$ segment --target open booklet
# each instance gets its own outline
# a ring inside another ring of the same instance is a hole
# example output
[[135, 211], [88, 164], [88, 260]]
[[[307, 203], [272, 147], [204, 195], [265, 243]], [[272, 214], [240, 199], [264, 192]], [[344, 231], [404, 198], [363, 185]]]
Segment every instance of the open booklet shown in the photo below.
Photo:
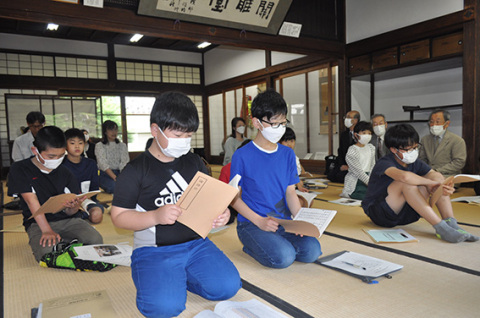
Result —
[[298, 195], [302, 205], [303, 207], [302, 201], [304, 201], [304, 205], [305, 203], [307, 207], [311, 207], [313, 201], [316, 197], [319, 194], [315, 192], [304, 192], [297, 190], [296, 191], [297, 195]]
[[84, 197], [89, 198], [100, 193], [100, 189], [96, 191], [93, 191], [85, 193], [79, 194], [69, 193], [65, 193], [50, 197], [36, 212], [34, 212], [30, 218], [32, 218], [38, 215], [48, 213], [57, 213], [61, 211], [65, 208], [64, 204], [67, 202], [72, 200], [76, 198], [82, 198]]
[[301, 208], [293, 220], [280, 219], [271, 217], [286, 229], [284, 230], [287, 232], [309, 236], [316, 237], [320, 237], [323, 233], [334, 217], [338, 211], [332, 210], [327, 210], [312, 208]]
[[131, 261], [132, 247], [128, 245], [124, 244], [113, 245], [111, 244], [97, 244], [95, 245], [86, 245], [73, 247], [77, 255], [76, 258], [78, 259], [102, 262], [126, 266], [130, 266]]
[[379, 243], [395, 243], [414, 242], [418, 242], [418, 239], [417, 239], [402, 229], [374, 229], [370, 230], [364, 229], [365, 233], [366, 233], [371, 237], [374, 242]]
[[194, 318], [286, 318], [288, 317], [276, 311], [270, 307], [266, 305], [255, 299], [250, 299], [252, 300], [242, 302], [228, 301], [222, 301], [218, 303], [215, 307], [214, 311], [209, 310], [205, 310], [194, 316]]
[[349, 206], [361, 206], [361, 200], [359, 200], [348, 198], [340, 198], [340, 199], [328, 201], [331, 203], [332, 203]]
[[465, 203], [480, 205], [480, 196], [465, 196], [461, 197], [458, 197], [450, 200], [453, 202], [467, 202]]
[[229, 184], [220, 181], [201, 172], [197, 172], [176, 204], [183, 210], [177, 221], [187, 226], [204, 238], [206, 237], [212, 228], [213, 221], [226, 210], [229, 205], [239, 192], [238, 187], [238, 183], [240, 176], [235, 176]]
[[[446, 178], [443, 184], [447, 184], [464, 183], [471, 182], [480, 181], [480, 175], [460, 174]], [[442, 187], [439, 187], [430, 197], [429, 202], [430, 206], [434, 206], [443, 193], [443, 191]]]
[[348, 251], [343, 251], [338, 253], [323, 257], [318, 259], [315, 263], [326, 266], [358, 278], [367, 283], [373, 283], [375, 278], [384, 277], [391, 278], [390, 274], [403, 268], [403, 265], [393, 263], [380, 259], [357, 253]]

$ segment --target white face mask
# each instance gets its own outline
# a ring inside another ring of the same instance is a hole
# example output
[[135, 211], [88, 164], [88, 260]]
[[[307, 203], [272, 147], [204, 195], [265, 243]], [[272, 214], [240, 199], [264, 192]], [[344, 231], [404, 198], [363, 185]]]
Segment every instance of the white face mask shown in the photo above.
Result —
[[348, 128], [352, 127], [353, 123], [353, 119], [349, 118], [345, 118], [344, 121], [344, 125], [345, 123], [346, 128]]
[[85, 134], [85, 141], [88, 141], [89, 139], [89, 135], [87, 134]]
[[274, 128], [270, 126], [265, 128], [260, 121], [259, 119], [258, 121], [263, 128], [263, 130], [261, 130], [261, 133], [265, 139], [266, 139], [272, 143], [277, 143], [285, 133], [286, 129], [286, 127], [282, 126], [279, 127], [274, 129]]
[[245, 126], [241, 126], [237, 128], [236, 127], [236, 131], [241, 134], [243, 135], [245, 131]]
[[[45, 167], [49, 169], [53, 170], [59, 167], [62, 162], [64, 158], [64, 156], [58, 159], [53, 159], [47, 160], [42, 157], [37, 149], [38, 156], [37, 154], [36, 158], [38, 161], [40, 163]], [[43, 163], [39, 160], [39, 157], [45, 162]], [[44, 172], [43, 169], [42, 172]]]
[[371, 141], [372, 135], [359, 135], [358, 133], [357, 137], [358, 135], [358, 142], [359, 142], [364, 145], [368, 144]]
[[386, 129], [385, 130], [385, 125], [377, 125], [379, 126], [374, 126], [373, 129], [375, 134], [379, 137], [383, 137], [385, 133]]
[[435, 126], [430, 126], [430, 133], [435, 136], [440, 136], [443, 132], [445, 130], [443, 125], [433, 125]]
[[418, 149], [416, 149], [409, 153], [408, 152], [402, 153], [403, 157], [403, 159], [400, 159], [398, 155], [399, 154], [396, 154], [397, 158], [398, 158], [403, 162], [407, 164], [411, 164], [415, 162], [417, 160], [419, 152], [418, 153]]
[[164, 155], [168, 157], [178, 158], [181, 156], [187, 154], [191, 147], [191, 137], [189, 138], [168, 138], [159, 127], [159, 130], [166, 139], [167, 139], [168, 143], [167, 148], [162, 148], [157, 138], [155, 138], [157, 144]]

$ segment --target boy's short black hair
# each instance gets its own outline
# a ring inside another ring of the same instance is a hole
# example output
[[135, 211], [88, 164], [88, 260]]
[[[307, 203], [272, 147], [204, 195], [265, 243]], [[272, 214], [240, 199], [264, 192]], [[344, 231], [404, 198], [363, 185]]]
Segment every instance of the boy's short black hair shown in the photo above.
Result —
[[83, 132], [79, 129], [75, 128], [71, 128], [67, 130], [64, 132], [67, 142], [69, 139], [78, 138], [83, 141], [85, 141], [85, 136]]
[[354, 127], [354, 133], [359, 133], [363, 131], [370, 131], [373, 135], [373, 128], [371, 124], [371, 123], [364, 121], [359, 121]]
[[33, 143], [38, 150], [38, 152], [44, 151], [48, 148], [66, 148], [66, 141], [65, 136], [62, 130], [55, 126], [45, 126], [39, 130], [37, 134]]
[[408, 147], [419, 143], [419, 136], [417, 132], [413, 126], [409, 124], [399, 124], [392, 127], [389, 127], [385, 135], [385, 145], [389, 148], [404, 149]]
[[168, 128], [169, 129], [185, 132], [196, 132], [199, 126], [199, 120], [197, 108], [190, 98], [182, 93], [173, 91], [161, 94], [156, 100], [153, 106], [150, 116], [150, 124], [156, 123], [163, 131]]
[[[103, 144], [107, 144], [109, 142], [106, 134], [107, 130], [111, 130], [118, 129], [118, 124], [111, 120], [105, 120], [102, 125], [102, 142]], [[118, 144], [120, 142], [117, 137], [114, 141]]]
[[288, 127], [287, 126], [284, 134], [279, 141], [280, 143], [292, 140], [296, 140], [296, 136], [295, 133], [292, 128]]
[[256, 118], [261, 119], [265, 117], [269, 120], [273, 117], [277, 115], [286, 115], [288, 112], [288, 108], [286, 103], [282, 96], [277, 92], [272, 89], [269, 89], [257, 95], [254, 99], [251, 106], [252, 117]]
[[45, 122], [45, 117], [41, 112], [37, 111], [32, 111], [27, 114], [26, 119], [27, 124], [33, 124], [38, 121], [40, 124], [44, 124]]

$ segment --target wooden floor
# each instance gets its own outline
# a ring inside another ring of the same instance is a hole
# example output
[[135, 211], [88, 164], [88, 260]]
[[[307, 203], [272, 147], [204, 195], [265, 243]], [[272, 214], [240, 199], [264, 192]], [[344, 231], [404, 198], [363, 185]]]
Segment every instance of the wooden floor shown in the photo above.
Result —
[[[232, 300], [243, 301], [255, 298], [290, 317], [478, 317], [480, 310], [480, 242], [452, 244], [437, 239], [431, 226], [424, 219], [402, 228], [420, 240], [416, 243], [390, 244], [374, 244], [362, 229], [377, 228], [365, 215], [360, 207], [348, 207], [334, 204], [324, 201], [337, 199], [342, 189], [341, 185], [331, 184], [314, 200], [314, 207], [337, 210], [336, 216], [320, 240], [324, 256], [344, 250], [357, 252], [403, 265], [403, 269], [393, 275], [392, 279], [380, 279], [379, 284], [369, 285], [355, 278], [319, 265], [296, 263], [285, 269], [264, 268], [243, 252], [234, 226], [209, 236], [237, 266], [243, 281], [243, 287]], [[118, 267], [106, 273], [84, 272], [41, 268], [35, 262], [21, 224], [21, 214], [3, 216], [3, 229], [11, 231], [3, 233], [4, 287], [3, 301], [5, 317], [30, 317], [30, 310], [46, 299], [106, 289], [116, 311], [116, 317], [141, 317], [135, 306], [135, 290], [128, 267]], [[453, 203], [457, 218], [465, 229], [480, 236], [480, 207], [463, 203]], [[103, 222], [96, 226], [103, 236], [106, 243], [134, 242], [132, 232], [115, 228], [111, 222], [110, 215], [106, 213]], [[216, 304], [189, 293], [186, 311], [179, 317], [192, 317], [203, 309], [213, 309]], [[453, 197], [474, 195], [473, 189], [461, 188]], [[218, 176], [219, 167], [213, 166], [213, 176]]]

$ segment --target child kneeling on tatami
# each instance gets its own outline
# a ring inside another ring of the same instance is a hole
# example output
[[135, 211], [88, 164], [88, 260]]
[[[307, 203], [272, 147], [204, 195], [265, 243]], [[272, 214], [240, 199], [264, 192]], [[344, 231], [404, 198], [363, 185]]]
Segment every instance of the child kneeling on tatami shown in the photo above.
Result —
[[[157, 98], [150, 114], [151, 133], [155, 140], [148, 149], [128, 164], [119, 176], [115, 189], [111, 212], [112, 221], [118, 227], [134, 231], [134, 248], [131, 266], [133, 280], [137, 290], [136, 306], [142, 314], [148, 317], [176, 317], [184, 310], [187, 297], [187, 290], [210, 300], [223, 300], [233, 297], [241, 286], [239, 273], [231, 261], [208, 238], [204, 239], [191, 229], [176, 220], [182, 213], [181, 208], [174, 204], [198, 171], [208, 173], [206, 167], [198, 155], [190, 152], [191, 135], [198, 129], [199, 119], [196, 107], [187, 96], [176, 92], [167, 92]], [[213, 222], [212, 227], [224, 226], [229, 219], [230, 214], [228, 209]]]
[[[435, 171], [422, 161], [418, 160], [419, 136], [415, 129], [410, 124], [399, 124], [388, 129], [385, 136], [385, 145], [390, 149], [391, 153], [379, 159], [371, 174], [366, 195], [362, 202], [362, 206], [365, 212], [376, 225], [387, 227], [409, 224], [417, 221], [422, 217], [434, 227], [437, 237], [449, 242], [456, 243], [467, 241], [479, 241], [478, 237], [467, 232], [459, 227], [454, 216], [450, 196], [454, 191], [453, 185], [442, 185], [444, 178], [441, 174]], [[438, 187], [443, 187], [443, 194], [436, 204], [440, 214], [439, 217], [427, 201], [429, 197]]]

